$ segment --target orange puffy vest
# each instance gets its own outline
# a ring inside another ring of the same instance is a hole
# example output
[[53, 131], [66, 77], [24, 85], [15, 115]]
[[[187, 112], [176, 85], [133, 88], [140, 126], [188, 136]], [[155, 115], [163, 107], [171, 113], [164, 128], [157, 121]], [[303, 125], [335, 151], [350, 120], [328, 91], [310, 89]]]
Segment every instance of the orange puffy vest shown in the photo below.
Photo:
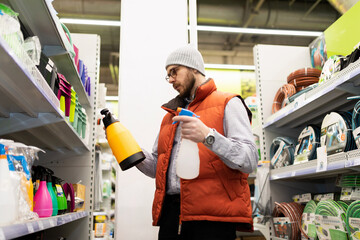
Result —
[[[247, 180], [248, 174], [227, 167], [218, 156], [201, 143], [198, 143], [200, 160], [200, 172], [197, 178], [190, 180], [181, 179], [180, 207], [181, 211], [180, 216], [181, 221], [188, 221], [201, 220], [231, 222], [239, 223], [240, 230], [248, 231], [252, 231], [252, 212], [249, 187]], [[189, 105], [188, 109], [199, 115], [202, 122], [210, 128], [215, 128], [217, 132], [224, 135], [223, 124], [224, 110], [229, 100], [238, 95], [216, 91], [215, 82], [211, 79], [199, 87], [196, 92], [195, 98]], [[166, 177], [177, 124], [172, 124], [172, 119], [175, 114], [174, 109], [179, 106], [173, 106], [172, 109], [162, 106], [168, 112], [163, 119], [159, 135], [158, 148], [158, 158], [156, 174], [156, 188], [153, 206], [153, 225], [157, 225], [161, 213], [163, 201], [166, 193]], [[168, 103], [174, 105], [181, 104], [177, 98]], [[252, 113], [248, 113], [250, 119]]]

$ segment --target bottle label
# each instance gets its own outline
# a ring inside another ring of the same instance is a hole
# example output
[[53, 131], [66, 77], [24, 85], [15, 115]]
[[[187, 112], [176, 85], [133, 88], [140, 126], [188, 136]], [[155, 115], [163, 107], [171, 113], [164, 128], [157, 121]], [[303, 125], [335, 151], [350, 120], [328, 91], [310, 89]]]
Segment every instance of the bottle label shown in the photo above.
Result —
[[62, 197], [63, 195], [63, 191], [61, 186], [57, 184], [55, 185], [57, 192], [57, 197]]

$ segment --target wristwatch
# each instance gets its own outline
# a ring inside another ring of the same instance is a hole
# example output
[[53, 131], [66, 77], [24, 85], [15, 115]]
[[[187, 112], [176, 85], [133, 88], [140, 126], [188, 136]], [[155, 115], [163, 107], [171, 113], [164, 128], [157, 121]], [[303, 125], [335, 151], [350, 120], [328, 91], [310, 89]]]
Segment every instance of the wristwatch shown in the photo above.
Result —
[[203, 143], [204, 143], [205, 146], [210, 147], [212, 146], [215, 141], [214, 130], [213, 128], [210, 128], [210, 132], [208, 134], [205, 138]]

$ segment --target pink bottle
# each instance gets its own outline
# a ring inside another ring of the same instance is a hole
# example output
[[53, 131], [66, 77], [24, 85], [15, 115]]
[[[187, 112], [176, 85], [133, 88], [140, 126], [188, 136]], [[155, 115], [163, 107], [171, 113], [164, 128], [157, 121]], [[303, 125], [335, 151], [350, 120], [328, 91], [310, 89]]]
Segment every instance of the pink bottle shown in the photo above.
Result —
[[39, 188], [36, 192], [36, 193], [34, 197], [34, 211], [38, 214], [40, 218], [49, 217], [52, 215], [53, 210], [51, 197], [47, 188], [46, 181], [46, 175], [42, 174]]

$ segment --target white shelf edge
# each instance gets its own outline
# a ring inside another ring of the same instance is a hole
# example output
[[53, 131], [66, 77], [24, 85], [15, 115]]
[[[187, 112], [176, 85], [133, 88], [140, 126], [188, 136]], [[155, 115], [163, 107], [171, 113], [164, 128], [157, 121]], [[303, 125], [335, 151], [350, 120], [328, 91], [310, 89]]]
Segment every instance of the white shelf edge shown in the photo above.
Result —
[[75, 213], [70, 213], [62, 215], [46, 218], [40, 218], [37, 220], [33, 220], [20, 223], [16, 223], [11, 225], [5, 226], [0, 227], [0, 230], [5, 238], [6, 239], [10, 239], [19, 237], [27, 235], [36, 232], [56, 227], [88, 216], [88, 212], [73, 212]]
[[310, 176], [314, 175], [321, 176], [321, 174], [331, 174], [331, 172], [335, 172], [339, 171], [343, 172], [350, 171], [354, 168], [360, 167], [360, 150], [356, 149], [348, 152], [344, 152], [331, 155], [328, 156], [328, 163], [326, 171], [317, 171], [317, 159], [313, 160], [300, 164], [287, 166], [282, 168], [274, 169], [270, 169], [270, 181], [292, 178]]

